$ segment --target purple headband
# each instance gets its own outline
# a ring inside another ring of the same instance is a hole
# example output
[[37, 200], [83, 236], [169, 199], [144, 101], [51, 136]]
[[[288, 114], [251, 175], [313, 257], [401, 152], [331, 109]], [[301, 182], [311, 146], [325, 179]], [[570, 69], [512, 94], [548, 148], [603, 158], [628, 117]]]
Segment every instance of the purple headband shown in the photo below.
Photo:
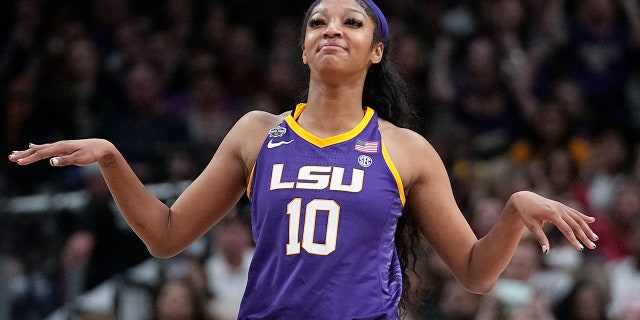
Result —
[[378, 6], [371, 0], [363, 0], [371, 9], [374, 13], [377, 19], [378, 28], [381, 33], [383, 45], [387, 48], [389, 41], [389, 28], [388, 23], [384, 15]]

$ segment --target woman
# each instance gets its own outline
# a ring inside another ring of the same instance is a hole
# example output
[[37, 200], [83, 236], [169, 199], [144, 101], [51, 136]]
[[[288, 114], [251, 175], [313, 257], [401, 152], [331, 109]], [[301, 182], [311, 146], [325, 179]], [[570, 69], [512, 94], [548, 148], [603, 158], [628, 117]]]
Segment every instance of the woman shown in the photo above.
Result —
[[168, 279], [158, 285], [154, 294], [154, 313], [151, 320], [211, 320], [206, 311], [205, 304], [205, 299], [197, 287], [189, 280], [181, 279]]
[[394, 237], [399, 217], [410, 218], [449, 267], [460, 283], [473, 292], [488, 292], [509, 261], [526, 225], [534, 233], [545, 252], [551, 248], [541, 226], [548, 221], [555, 223], [576, 249], [594, 248], [597, 237], [588, 226], [593, 219], [561, 204], [528, 192], [519, 192], [511, 196], [495, 226], [486, 236], [478, 240], [456, 204], [445, 168], [438, 154], [421, 135], [399, 126], [408, 110], [399, 78], [383, 54], [390, 38], [384, 14], [369, 0], [320, 0], [313, 3], [305, 17], [305, 33], [302, 45], [302, 60], [310, 69], [308, 99], [291, 113], [278, 115], [254, 111], [241, 118], [230, 131], [206, 168], [172, 206], [168, 207], [146, 190], [113, 144], [99, 139], [68, 141], [30, 146], [9, 156], [12, 161], [25, 165], [47, 158], [53, 166], [82, 165], [98, 162], [113, 195], [127, 221], [156, 257], [169, 257], [177, 254], [224, 217], [246, 191], [252, 203], [252, 225], [256, 247], [240, 312], [239, 319], [398, 319], [398, 306], [402, 290], [402, 272], [399, 260]]

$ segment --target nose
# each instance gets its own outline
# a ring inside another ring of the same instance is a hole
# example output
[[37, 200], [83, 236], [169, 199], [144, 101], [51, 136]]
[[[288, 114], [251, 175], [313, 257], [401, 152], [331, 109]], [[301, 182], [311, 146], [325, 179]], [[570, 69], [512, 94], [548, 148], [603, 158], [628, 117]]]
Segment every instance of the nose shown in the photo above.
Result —
[[334, 19], [327, 23], [326, 28], [323, 33], [325, 37], [331, 37], [329, 38], [336, 37], [340, 37], [342, 36], [342, 32], [340, 27], [340, 23]]

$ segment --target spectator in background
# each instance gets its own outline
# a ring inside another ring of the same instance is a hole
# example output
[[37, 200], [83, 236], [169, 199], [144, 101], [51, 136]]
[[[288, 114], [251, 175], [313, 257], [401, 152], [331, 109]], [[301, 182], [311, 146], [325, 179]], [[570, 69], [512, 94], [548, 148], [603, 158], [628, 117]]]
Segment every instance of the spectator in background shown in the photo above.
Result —
[[172, 279], [174, 280], [168, 280], [159, 284], [154, 299], [154, 316], [149, 320], [213, 320], [217, 318], [211, 318], [207, 315], [204, 297], [201, 296], [200, 292], [190, 281], [186, 280]]
[[587, 186], [582, 180], [580, 176], [580, 172], [575, 159], [567, 148], [557, 147], [548, 151], [545, 157], [536, 159], [531, 165], [530, 173], [534, 182], [534, 186], [538, 192], [563, 203], [572, 204], [580, 208], [584, 212], [592, 212], [591, 204], [588, 197], [588, 191]]
[[[274, 26], [270, 33], [271, 45], [267, 53], [267, 62], [265, 68], [265, 77], [270, 84], [262, 91], [270, 97], [266, 98], [274, 100], [275, 107], [272, 112], [277, 113], [286, 112], [296, 100], [303, 92], [305, 88], [308, 71], [304, 69], [304, 64], [299, 62], [299, 27], [297, 23], [291, 19], [283, 19]], [[254, 103], [254, 108], [261, 110], [266, 109], [259, 109]]]
[[[195, 44], [196, 37], [198, 33], [197, 28], [197, 13], [200, 8], [199, 6], [201, 2], [192, 0], [169, 0], [165, 2], [163, 13], [166, 17], [166, 24], [168, 27], [168, 37], [174, 41], [173, 45], [179, 48], [184, 48], [186, 52], [181, 52], [181, 54], [187, 53]], [[183, 58], [178, 61], [186, 62]]]
[[[137, 66], [150, 63], [149, 40], [147, 36], [148, 27], [142, 18], [135, 19], [131, 18], [113, 26], [114, 30], [110, 32], [110, 41], [114, 42], [109, 52], [104, 55], [105, 59], [104, 63], [105, 70], [115, 83], [125, 86], [127, 81], [128, 73]], [[161, 82], [161, 79], [156, 80]]]
[[196, 70], [191, 77], [189, 92], [189, 100], [187, 108], [181, 116], [184, 117], [186, 126], [189, 133], [189, 140], [191, 145], [198, 151], [195, 155], [198, 169], [203, 169], [206, 165], [224, 137], [228, 132], [239, 117], [240, 113], [239, 108], [228, 92], [216, 73], [204, 70]]
[[422, 123], [418, 124], [420, 131], [425, 132], [427, 131], [433, 118], [432, 109], [428, 107], [428, 85], [429, 81], [428, 54], [425, 45], [417, 34], [409, 32], [404, 32], [396, 35], [396, 45], [393, 53], [402, 58], [398, 59], [397, 66], [399, 71], [402, 75], [411, 91], [415, 93], [412, 96], [412, 104], [419, 106], [417, 111]]
[[596, 281], [585, 278], [574, 284], [568, 295], [561, 301], [557, 305], [554, 309], [554, 314], [556, 319], [569, 320], [610, 320], [607, 315], [608, 295], [608, 289]]
[[[421, 278], [421, 282], [424, 286], [424, 297], [416, 296], [422, 299], [417, 306], [414, 317], [417, 319], [438, 319], [444, 317], [441, 303], [445, 294], [445, 286], [453, 280], [455, 280], [442, 259], [432, 248], [426, 246], [423, 261], [417, 260], [421, 268], [416, 270], [425, 270], [419, 275]], [[412, 286], [416, 283], [412, 281]]]
[[454, 279], [449, 279], [444, 285], [442, 289], [441, 295], [438, 301], [438, 309], [441, 314], [422, 318], [426, 320], [432, 319], [430, 320], [470, 320], [474, 319], [478, 311], [480, 303], [480, 296], [472, 293], [466, 290]]
[[23, 1], [16, 1], [12, 10], [13, 24], [7, 34], [0, 35], [0, 81], [5, 82], [9, 82], [17, 76], [24, 74], [35, 75], [38, 70], [42, 52], [43, 40], [43, 36], [46, 26], [44, 22], [43, 9], [40, 2], [36, 0], [25, 0]]
[[[206, 278], [200, 258], [199, 245], [196, 244], [184, 253], [168, 259], [148, 259], [110, 278], [91, 290], [83, 293], [66, 306], [55, 313], [59, 316], [51, 319], [68, 319], [69, 312], [78, 312], [86, 314], [98, 315], [120, 320], [130, 320], [151, 319], [156, 311], [154, 305], [160, 289], [167, 282], [183, 282], [189, 284], [192, 297], [197, 297], [201, 304], [205, 304], [211, 295], [207, 286]], [[172, 308], [173, 302], [184, 302], [183, 296], [179, 294], [177, 299], [170, 298], [165, 305], [174, 312], [181, 312], [180, 308], [176, 310]]]
[[529, 47], [532, 35], [531, 30], [527, 30], [528, 14], [523, 0], [499, 0], [488, 4], [488, 11], [486, 24], [488, 28], [487, 32], [495, 44], [497, 52], [499, 69], [501, 74], [508, 79], [513, 78], [519, 71], [523, 64], [527, 62], [527, 51]]
[[2, 102], [4, 103], [2, 118], [3, 122], [2, 129], [2, 146], [8, 148], [13, 148], [27, 140], [40, 138], [45, 120], [37, 111], [36, 92], [36, 79], [28, 74], [24, 74], [15, 78], [9, 85], [6, 94], [6, 100]]
[[[270, 38], [270, 49], [268, 53], [269, 60], [274, 61], [278, 61], [284, 63], [288, 63], [293, 66], [297, 66], [296, 71], [305, 73], [303, 65], [298, 62], [299, 46], [299, 27], [296, 20], [290, 17], [275, 21], [276, 22], [271, 31]], [[294, 75], [294, 79], [301, 81], [305, 78], [301, 75]]]
[[[120, 32], [122, 26], [130, 26], [131, 21], [135, 20], [134, 5], [130, 0], [92, 0], [88, 2], [89, 12], [83, 14], [83, 17], [88, 17], [91, 22], [91, 37], [95, 42], [103, 57], [109, 57], [107, 60], [107, 66], [112, 66], [119, 65], [120, 61], [116, 61], [118, 56], [117, 52], [123, 44]], [[136, 51], [128, 51], [132, 53]]]
[[158, 73], [148, 65], [140, 64], [133, 67], [127, 75], [125, 91], [127, 101], [125, 112], [110, 124], [105, 136], [112, 140], [132, 162], [132, 166], [143, 182], [155, 182], [167, 177], [166, 162], [172, 148], [183, 145], [189, 141], [188, 132], [184, 122], [167, 111], [167, 105], [162, 89]]
[[[567, 121], [569, 128], [568, 130], [578, 137], [585, 138], [591, 133], [591, 127], [594, 119], [589, 119], [589, 111], [587, 108], [586, 97], [576, 81], [569, 79], [558, 79], [552, 89], [551, 94], [551, 98], [555, 106], [559, 107]], [[584, 159], [580, 159], [580, 164], [584, 163]]]
[[551, 102], [540, 106], [529, 122], [530, 127], [528, 136], [511, 145], [510, 154], [513, 160], [520, 163], [524, 162], [531, 166], [540, 166], [554, 149], [567, 148], [572, 141], [572, 134], [566, 118], [558, 106]]
[[71, 301], [75, 296], [92, 289], [116, 274], [124, 271], [150, 257], [147, 248], [126, 224], [109, 195], [107, 187], [96, 166], [88, 166], [83, 169], [84, 186], [89, 195], [89, 201], [85, 209], [77, 215], [76, 227], [74, 232], [68, 238], [62, 252], [62, 258], [65, 274], [65, 291], [66, 301]]
[[508, 319], [534, 319], [541, 320], [552, 319], [550, 294], [542, 285], [540, 276], [544, 270], [543, 257], [537, 247], [535, 239], [529, 234], [524, 234], [509, 264], [499, 279], [491, 293], [482, 297], [478, 320], [485, 320], [501, 318]]
[[189, 60], [186, 58], [187, 50], [182, 44], [181, 39], [172, 33], [161, 30], [153, 30], [148, 37], [148, 49], [151, 54], [149, 54], [148, 63], [157, 73], [160, 85], [167, 104], [166, 108], [172, 112], [179, 111], [185, 107], [189, 78]]
[[634, 139], [628, 131], [623, 128], [608, 126], [594, 128], [594, 132], [590, 140], [588, 157], [584, 167], [582, 169], [582, 173], [588, 186], [588, 196], [593, 207], [594, 214], [604, 214], [610, 210], [614, 191], [621, 182], [627, 179], [631, 168], [634, 151]]
[[601, 217], [593, 224], [594, 229], [599, 235], [601, 239], [597, 251], [606, 262], [617, 262], [627, 257], [630, 253], [629, 238], [633, 233], [633, 227], [634, 221], [640, 219], [640, 186], [634, 181], [629, 180], [617, 184], [612, 191], [612, 197], [611, 204], [608, 210], [602, 213]]
[[3, 257], [1, 268], [2, 276], [7, 278], [3, 282], [6, 286], [2, 286], [2, 298], [9, 309], [7, 313], [11, 320], [40, 320], [55, 308], [55, 288], [47, 280], [39, 270], [28, 265], [29, 263], [20, 257], [12, 256]]
[[[39, 141], [45, 138], [51, 131], [52, 126], [45, 115], [38, 111], [38, 90], [35, 77], [29, 74], [22, 74], [11, 81], [9, 85], [6, 99], [1, 110], [3, 123], [0, 127], [0, 133], [2, 136], [1, 146], [5, 148], [13, 149], [22, 144], [32, 141]], [[42, 185], [38, 186], [25, 184], [29, 177], [38, 176], [42, 177], [47, 181], [51, 181], [53, 176], [42, 167], [38, 166], [31, 168], [26, 171], [17, 171], [12, 168], [2, 165], [0, 168], [5, 169], [7, 183], [11, 186], [4, 195], [21, 194], [26, 194], [39, 191], [37, 189], [42, 189]]]
[[[221, 72], [227, 80], [226, 84], [232, 95], [236, 99], [243, 105], [247, 105], [247, 96], [251, 96], [259, 93], [265, 82], [265, 72], [263, 66], [264, 56], [259, 47], [253, 30], [247, 26], [239, 25], [231, 27], [224, 41], [227, 44], [223, 48], [221, 59]], [[242, 63], [237, 62], [242, 61]]]
[[66, 50], [65, 61], [66, 65], [64, 69], [67, 73], [54, 77], [56, 83], [46, 89], [46, 99], [40, 111], [46, 114], [56, 125], [53, 134], [61, 139], [70, 139], [74, 137], [93, 137], [101, 135], [106, 123], [112, 120], [119, 113], [115, 87], [103, 73], [101, 58], [93, 42], [86, 38], [81, 38], [68, 43]]
[[610, 264], [609, 274], [611, 283], [611, 303], [608, 310], [608, 314], [611, 319], [618, 320], [636, 319], [640, 312], [639, 306], [640, 304], [640, 217], [636, 216], [634, 220], [630, 223], [631, 228], [629, 236], [626, 242], [630, 250], [630, 255], [618, 262]]
[[494, 157], [504, 152], [513, 141], [522, 135], [522, 118], [507, 87], [500, 74], [497, 48], [488, 36], [477, 36], [470, 40], [467, 45], [462, 49], [464, 53], [464, 66], [456, 70], [452, 70], [451, 57], [445, 57], [455, 52], [447, 45], [440, 48], [444, 51], [436, 54], [442, 62], [450, 65], [440, 65], [434, 68], [432, 76], [438, 81], [437, 92], [441, 99], [452, 107], [454, 117], [467, 131], [470, 147], [470, 155], [475, 158], [485, 159]]
[[456, 58], [456, 54], [459, 44], [452, 38], [448, 36], [441, 36], [436, 39], [429, 63], [428, 89], [429, 105], [432, 110], [431, 127], [421, 129], [424, 135], [431, 138], [435, 148], [442, 151], [443, 160], [448, 167], [452, 167], [457, 160], [468, 161], [470, 156], [467, 128], [456, 119], [453, 105], [458, 93], [457, 88], [453, 83], [454, 77], [458, 77], [458, 73], [463, 73], [463, 71], [454, 71], [455, 66], [459, 64]]
[[196, 43], [197, 47], [197, 51], [205, 51], [220, 59], [222, 59], [224, 48], [227, 43], [227, 39], [228, 33], [231, 27], [231, 23], [230, 10], [226, 2], [222, 1], [211, 1], [206, 7], [204, 14], [205, 15], [203, 24], [200, 28], [199, 39]]
[[636, 0], [591, 0], [570, 2], [563, 1], [549, 1], [545, 25], [546, 32], [557, 53], [562, 57], [557, 66], [563, 74], [575, 79], [584, 93], [592, 116], [598, 122], [620, 126], [628, 129], [634, 126], [633, 119], [625, 93], [626, 84], [629, 80], [633, 59], [631, 54], [640, 44], [640, 8]]
[[237, 318], [241, 300], [248, 280], [248, 271], [253, 252], [251, 233], [248, 223], [243, 217], [236, 215], [225, 218], [212, 234], [213, 253], [205, 262], [205, 269], [213, 297], [209, 309], [210, 314], [217, 320], [233, 320]]
[[[298, 70], [294, 64], [289, 61], [279, 60], [272, 60], [265, 69], [265, 76], [268, 82], [273, 85], [267, 89], [255, 95], [259, 97], [261, 93], [269, 97], [267, 98], [273, 100], [274, 107], [272, 111], [275, 113], [279, 113], [286, 112], [294, 102], [296, 98], [303, 92], [302, 82]], [[251, 103], [251, 105], [254, 109], [258, 109], [258, 103]]]
[[471, 203], [472, 213], [470, 219], [470, 224], [476, 235], [480, 238], [487, 234], [498, 219], [504, 205], [504, 201], [496, 196], [487, 195], [478, 197]]

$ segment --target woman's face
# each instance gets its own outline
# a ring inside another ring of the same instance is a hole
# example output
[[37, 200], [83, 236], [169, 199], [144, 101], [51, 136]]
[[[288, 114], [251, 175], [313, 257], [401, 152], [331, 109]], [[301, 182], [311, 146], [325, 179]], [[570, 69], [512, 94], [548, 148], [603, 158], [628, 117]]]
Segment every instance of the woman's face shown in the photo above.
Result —
[[157, 318], [163, 320], [167, 320], [188, 319], [192, 318], [195, 312], [190, 291], [186, 286], [179, 282], [168, 282], [162, 289], [156, 305]]
[[328, 74], [339, 75], [357, 72], [365, 73], [369, 66], [373, 63], [378, 63], [382, 57], [383, 47], [381, 43], [372, 46], [374, 31], [377, 25], [367, 14], [365, 9], [354, 0], [324, 0], [312, 9], [305, 27], [305, 36], [303, 46], [303, 62], [309, 65], [312, 72], [332, 71]]

